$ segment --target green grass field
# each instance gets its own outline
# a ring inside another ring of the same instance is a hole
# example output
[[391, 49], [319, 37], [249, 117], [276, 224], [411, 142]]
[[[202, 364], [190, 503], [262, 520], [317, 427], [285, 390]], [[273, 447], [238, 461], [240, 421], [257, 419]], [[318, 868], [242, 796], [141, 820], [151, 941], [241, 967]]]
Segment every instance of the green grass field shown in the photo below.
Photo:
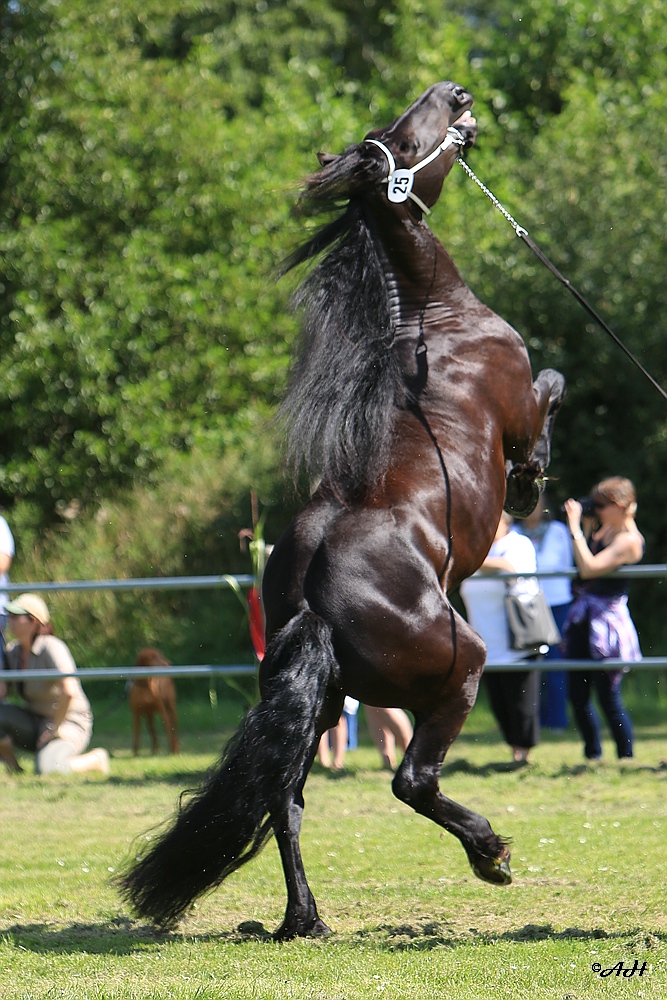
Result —
[[667, 726], [637, 726], [637, 759], [622, 769], [605, 743], [606, 762], [595, 769], [583, 766], [577, 736], [544, 734], [532, 767], [513, 771], [483, 705], [477, 706], [444, 766], [442, 787], [446, 794], [486, 815], [499, 833], [513, 838], [513, 885], [502, 889], [475, 880], [459, 842], [394, 800], [377, 752], [367, 745], [347, 755], [348, 771], [336, 777], [316, 767], [309, 779], [302, 845], [307, 872], [322, 915], [336, 933], [327, 938], [276, 944], [266, 934], [280, 923], [285, 901], [282, 873], [275, 845], [196, 906], [176, 933], [162, 934], [131, 918], [109, 881], [140, 835], [173, 811], [179, 791], [194, 784], [222, 745], [221, 716], [185, 705], [182, 710], [185, 752], [178, 757], [130, 757], [128, 721], [123, 707], [97, 721], [96, 742], [113, 750], [111, 778], [0, 776], [2, 827], [0, 922], [0, 996], [3, 1000], [57, 998], [80, 1000], [134, 1000], [180, 998], [187, 1000], [344, 1000], [448, 997], [502, 1000], [589, 1000], [600, 997], [667, 997]]

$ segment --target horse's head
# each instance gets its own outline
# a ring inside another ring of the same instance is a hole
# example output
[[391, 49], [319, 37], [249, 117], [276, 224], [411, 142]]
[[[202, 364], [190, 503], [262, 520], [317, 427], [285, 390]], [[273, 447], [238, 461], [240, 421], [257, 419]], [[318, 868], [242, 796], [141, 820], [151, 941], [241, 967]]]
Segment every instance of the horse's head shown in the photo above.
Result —
[[139, 667], [166, 666], [172, 665], [157, 648], [148, 647], [140, 650], [137, 655], [135, 665]]
[[474, 99], [463, 87], [452, 82], [440, 82], [430, 87], [404, 112], [388, 126], [370, 131], [362, 142], [350, 147], [340, 155], [320, 154], [321, 171], [310, 178], [301, 202], [316, 211], [340, 205], [343, 200], [367, 193], [381, 191], [386, 199], [395, 204], [407, 203], [425, 212], [437, 201], [443, 181], [461, 149], [473, 144], [477, 129], [476, 122], [469, 113]]
[[444, 140], [448, 128], [463, 116], [473, 106], [473, 98], [463, 87], [450, 81], [433, 84], [397, 118], [388, 126], [370, 131], [365, 138], [380, 140], [391, 149], [398, 166], [405, 168], [413, 167], [422, 159], [428, 156]]
[[478, 126], [469, 111], [473, 103], [472, 96], [460, 85], [448, 81], [433, 85], [389, 126], [369, 132], [365, 141], [374, 145], [383, 153], [388, 168], [387, 195], [389, 201], [400, 204], [409, 199], [425, 212], [437, 201], [444, 179], [462, 148], [473, 144]]

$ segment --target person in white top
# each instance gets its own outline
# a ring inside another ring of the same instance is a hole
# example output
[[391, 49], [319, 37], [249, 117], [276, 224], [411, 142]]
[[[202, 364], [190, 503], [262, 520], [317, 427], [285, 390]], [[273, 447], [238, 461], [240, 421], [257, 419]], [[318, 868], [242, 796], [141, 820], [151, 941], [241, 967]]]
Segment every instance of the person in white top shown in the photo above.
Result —
[[[527, 536], [535, 544], [538, 572], [554, 572], [574, 569], [572, 545], [569, 529], [563, 522], [553, 519], [548, 509], [548, 504], [543, 494], [534, 512], [522, 521], [515, 522], [513, 529]], [[567, 673], [562, 670], [542, 671], [541, 680], [540, 719], [542, 725], [555, 730], [564, 730], [568, 726], [567, 703]], [[561, 631], [568, 611], [572, 602], [571, 579], [567, 576], [540, 578], [540, 584], [558, 627]], [[563, 659], [559, 644], [551, 647], [546, 655], [547, 660]]]
[[8, 524], [5, 518], [0, 515], [0, 630], [4, 633], [6, 622], [6, 606], [9, 599], [7, 594], [5, 588], [9, 581], [9, 572], [15, 551], [14, 540]]
[[[510, 529], [513, 519], [503, 512], [487, 558], [475, 575], [462, 583], [460, 590], [470, 624], [487, 644], [487, 662], [494, 663], [516, 662], [528, 658], [526, 653], [512, 648], [505, 606], [508, 580], [496, 578], [499, 572], [516, 572], [524, 574], [511, 583], [512, 592], [518, 594], [536, 594], [539, 588], [534, 574], [537, 568], [535, 549], [530, 539]], [[483, 674], [492, 709], [506, 741], [511, 748], [514, 762], [526, 762], [531, 748], [539, 741], [538, 697], [539, 693], [539, 673], [535, 670], [516, 671], [490, 671]]]

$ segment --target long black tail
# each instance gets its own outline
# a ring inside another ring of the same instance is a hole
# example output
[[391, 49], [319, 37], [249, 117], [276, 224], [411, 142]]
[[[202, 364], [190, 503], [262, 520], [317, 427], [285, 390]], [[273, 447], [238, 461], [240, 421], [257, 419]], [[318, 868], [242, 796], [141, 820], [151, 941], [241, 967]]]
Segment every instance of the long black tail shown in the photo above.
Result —
[[311, 611], [300, 612], [273, 638], [267, 650], [269, 682], [262, 701], [250, 711], [195, 795], [182, 803], [172, 825], [117, 880], [121, 894], [138, 914], [164, 927], [174, 925], [199, 895], [219, 885], [228, 875], [254, 857], [272, 834], [271, 813], [283, 810], [300, 778], [317, 739], [317, 723], [329, 685], [338, 686], [338, 667], [334, 654], [329, 626]]

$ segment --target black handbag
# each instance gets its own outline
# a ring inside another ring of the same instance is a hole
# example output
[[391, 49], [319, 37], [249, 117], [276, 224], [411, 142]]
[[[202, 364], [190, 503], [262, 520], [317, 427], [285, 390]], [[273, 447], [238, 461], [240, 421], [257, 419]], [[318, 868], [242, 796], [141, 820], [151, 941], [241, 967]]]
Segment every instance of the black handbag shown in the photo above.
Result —
[[544, 645], [553, 646], [560, 642], [561, 636], [550, 608], [541, 589], [534, 595], [518, 595], [510, 592], [506, 594], [505, 605], [511, 640], [511, 647], [516, 650], [537, 652]]

